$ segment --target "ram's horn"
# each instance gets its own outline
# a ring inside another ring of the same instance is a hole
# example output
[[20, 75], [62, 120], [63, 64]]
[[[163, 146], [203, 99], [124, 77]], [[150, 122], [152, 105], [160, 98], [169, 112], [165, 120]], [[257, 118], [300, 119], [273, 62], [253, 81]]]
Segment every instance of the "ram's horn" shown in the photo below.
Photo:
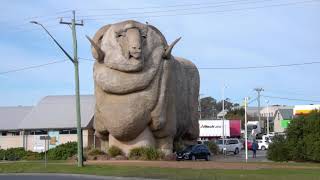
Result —
[[176, 43], [182, 38], [180, 37], [174, 41], [171, 45], [167, 47], [163, 56], [163, 58], [168, 59], [172, 58], [171, 57], [171, 52]]
[[89, 41], [93, 47], [96, 53], [93, 53], [94, 57], [95, 58], [99, 61], [103, 60], [105, 55], [105, 54], [101, 49], [90, 37], [86, 35], [86, 37]]

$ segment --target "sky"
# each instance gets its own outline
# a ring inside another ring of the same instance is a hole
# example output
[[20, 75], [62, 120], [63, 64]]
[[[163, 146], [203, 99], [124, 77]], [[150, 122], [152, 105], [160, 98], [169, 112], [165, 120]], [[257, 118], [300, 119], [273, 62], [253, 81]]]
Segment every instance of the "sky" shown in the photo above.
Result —
[[[77, 20], [83, 19], [84, 26], [77, 26], [78, 48], [80, 60], [80, 94], [93, 94], [92, 61], [83, 59], [93, 59], [91, 53], [89, 42], [85, 39], [85, 35], [93, 36], [96, 31], [104, 25], [131, 19], [151, 24], [158, 28], [164, 35], [169, 43], [181, 36], [181, 40], [173, 50], [173, 55], [191, 60], [199, 69], [201, 82], [200, 93], [202, 97], [211, 96], [220, 101], [223, 91], [225, 96], [234, 102], [241, 103], [245, 96], [254, 100], [257, 94], [253, 89], [258, 87], [263, 89], [262, 106], [268, 100], [270, 104], [294, 105], [301, 104], [320, 104], [319, 82], [320, 54], [320, 0], [188, 0], [182, 1], [164, 0], [160, 1], [152, 0], [134, 0], [111, 1], [105, 0], [77, 1], [66, 0], [62, 1], [50, 0], [45, 1], [37, 0], [30, 1], [2, 0], [0, 10], [0, 56], [1, 60], [0, 71], [0, 106], [36, 105], [41, 98], [50, 95], [74, 95], [74, 73], [73, 64], [68, 61], [60, 62], [67, 59], [45, 32], [38, 26], [28, 22], [34, 20], [43, 24], [71, 55], [72, 53], [72, 35], [69, 26], [59, 24], [60, 17], [69, 22], [72, 14], [70, 10], [76, 10]], [[307, 63], [306, 65], [248, 69], [223, 69], [228, 68], [298, 64]], [[59, 62], [44, 66], [8, 73], [4, 72], [55, 62]], [[256, 106], [256, 100], [249, 105]]]

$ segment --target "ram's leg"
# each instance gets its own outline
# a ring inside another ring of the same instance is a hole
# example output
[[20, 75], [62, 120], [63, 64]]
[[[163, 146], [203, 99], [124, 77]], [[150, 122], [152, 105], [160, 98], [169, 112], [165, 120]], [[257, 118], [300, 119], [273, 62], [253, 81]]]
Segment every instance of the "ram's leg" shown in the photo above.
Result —
[[114, 146], [120, 148], [127, 156], [132, 148], [133, 148], [145, 146], [151, 147], [155, 147], [155, 139], [149, 127], [147, 127], [139, 136], [134, 139], [130, 141], [120, 141], [118, 140], [110, 134], [109, 135], [109, 147]]

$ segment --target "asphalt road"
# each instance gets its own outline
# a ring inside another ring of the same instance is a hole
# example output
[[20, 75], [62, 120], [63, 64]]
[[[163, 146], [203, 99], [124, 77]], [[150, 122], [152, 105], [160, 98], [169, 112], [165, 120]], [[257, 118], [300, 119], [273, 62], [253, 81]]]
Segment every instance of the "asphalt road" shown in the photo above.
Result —
[[127, 177], [128, 178], [122, 177], [103, 177], [99, 176], [81, 175], [76, 175], [56, 174], [8, 174], [6, 175], [0, 175], [0, 180], [151, 180], [151, 179]]
[[[243, 149], [239, 154], [235, 155], [231, 152], [230, 152], [225, 156], [221, 155], [214, 157], [213, 156], [213, 161], [230, 162], [244, 162], [245, 160], [245, 152]], [[267, 155], [267, 151], [258, 150], [255, 158], [252, 157], [253, 154], [251, 150], [248, 150], [248, 161], [251, 162], [268, 162], [268, 160], [266, 156]]]

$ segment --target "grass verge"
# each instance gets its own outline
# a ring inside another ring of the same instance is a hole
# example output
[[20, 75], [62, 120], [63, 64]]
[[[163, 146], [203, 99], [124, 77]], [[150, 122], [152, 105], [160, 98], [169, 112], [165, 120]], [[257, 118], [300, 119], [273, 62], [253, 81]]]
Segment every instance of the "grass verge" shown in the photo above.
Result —
[[0, 173], [59, 173], [84, 174], [106, 176], [140, 177], [168, 179], [180, 179], [193, 180], [197, 179], [206, 180], [225, 180], [246, 179], [255, 180], [253, 179], [264, 180], [288, 180], [286, 179], [295, 180], [320, 180], [320, 173], [319, 169], [271, 169], [249, 170], [217, 170], [211, 169], [203, 170], [171, 168], [142, 167], [117, 166], [105, 165], [87, 165], [83, 168], [79, 168], [74, 165], [62, 164], [64, 163], [48, 164], [46, 169], [43, 164], [35, 163], [0, 163]]

